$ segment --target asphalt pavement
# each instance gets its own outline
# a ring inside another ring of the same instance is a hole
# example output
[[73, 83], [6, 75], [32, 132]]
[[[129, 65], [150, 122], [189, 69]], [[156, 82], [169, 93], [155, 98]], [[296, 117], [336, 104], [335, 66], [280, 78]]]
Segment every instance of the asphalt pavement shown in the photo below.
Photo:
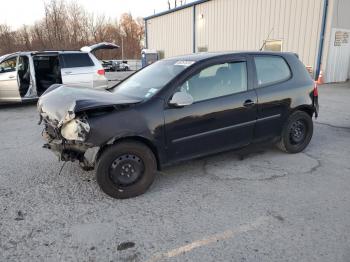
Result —
[[44, 142], [41, 136], [42, 127], [37, 125], [38, 117], [35, 104], [1, 106], [0, 114], [0, 261], [219, 261], [326, 261], [350, 261], [350, 83], [319, 87], [321, 112], [314, 125], [314, 136], [308, 148], [302, 153], [292, 155], [284, 153], [271, 146], [259, 146], [236, 152], [229, 152], [191, 161], [168, 168], [159, 173], [155, 182], [146, 194], [133, 199], [117, 200], [106, 196], [98, 187], [93, 172], [83, 172], [76, 163], [68, 163], [63, 166], [51, 152], [42, 148]]

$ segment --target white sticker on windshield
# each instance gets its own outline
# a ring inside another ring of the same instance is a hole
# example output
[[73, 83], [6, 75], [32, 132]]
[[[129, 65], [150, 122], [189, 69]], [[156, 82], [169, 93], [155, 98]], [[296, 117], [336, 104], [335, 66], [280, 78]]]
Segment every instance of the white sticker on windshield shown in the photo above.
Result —
[[194, 61], [177, 61], [175, 64], [175, 65], [188, 67], [189, 66], [190, 66], [196, 62]]
[[152, 94], [156, 93], [156, 92], [159, 90], [155, 88], [151, 88], [148, 92]]

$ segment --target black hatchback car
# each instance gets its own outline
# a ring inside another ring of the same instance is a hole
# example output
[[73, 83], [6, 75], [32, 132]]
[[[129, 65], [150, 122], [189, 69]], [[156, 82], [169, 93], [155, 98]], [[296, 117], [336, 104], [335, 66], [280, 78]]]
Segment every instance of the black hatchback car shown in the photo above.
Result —
[[241, 148], [253, 143], [270, 140], [285, 152], [297, 153], [305, 149], [312, 137], [313, 131], [312, 117], [318, 115], [318, 98], [317, 87], [295, 53], [253, 52], [241, 52], [239, 53], [204, 53], [166, 59], [157, 62], [132, 75], [116, 86], [108, 91], [100, 91], [57, 85], [50, 87], [40, 99], [38, 103], [38, 108], [45, 127], [43, 134], [47, 141], [46, 147], [55, 152], [62, 161], [78, 161], [84, 169], [96, 168], [97, 181], [104, 192], [115, 198], [127, 198], [136, 196], [145, 192], [154, 181], [156, 170], [173, 163], [231, 149]]

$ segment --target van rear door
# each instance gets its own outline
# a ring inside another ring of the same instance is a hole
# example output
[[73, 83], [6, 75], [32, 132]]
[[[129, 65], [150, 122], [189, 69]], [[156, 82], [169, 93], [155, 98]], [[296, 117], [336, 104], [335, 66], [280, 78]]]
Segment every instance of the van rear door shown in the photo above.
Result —
[[21, 100], [18, 83], [18, 70], [17, 72], [18, 56], [16, 55], [14, 56], [10, 56], [0, 62], [0, 102], [20, 102]]
[[95, 69], [94, 64], [88, 53], [78, 52], [74, 53], [64, 53], [60, 54], [60, 55], [62, 82], [64, 84], [72, 86], [84, 87], [88, 87], [93, 88], [93, 77]]

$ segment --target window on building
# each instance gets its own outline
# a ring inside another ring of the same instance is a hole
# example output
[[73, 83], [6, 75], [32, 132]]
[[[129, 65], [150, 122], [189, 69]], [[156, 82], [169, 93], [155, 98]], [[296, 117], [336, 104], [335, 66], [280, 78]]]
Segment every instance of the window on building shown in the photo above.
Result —
[[227, 63], [215, 65], [206, 68], [202, 70], [197, 74], [193, 76], [189, 79], [180, 87], [178, 91], [182, 91], [186, 92], [192, 96], [195, 102], [197, 102], [242, 92], [247, 91], [247, 71], [246, 62], [235, 62], [233, 63]]
[[64, 62], [64, 68], [69, 68], [82, 67], [93, 66], [94, 64], [89, 55], [90, 54], [84, 53], [73, 53], [69, 54], [64, 54], [62, 55]]
[[291, 77], [291, 72], [289, 67], [286, 62], [282, 57], [274, 56], [255, 56], [255, 62], [258, 82], [259, 86], [263, 86], [280, 82], [287, 80]]
[[264, 50], [267, 51], [275, 51], [280, 52], [282, 51], [282, 47], [283, 41], [281, 40], [273, 40], [269, 39], [271, 40], [266, 40], [264, 46]]

